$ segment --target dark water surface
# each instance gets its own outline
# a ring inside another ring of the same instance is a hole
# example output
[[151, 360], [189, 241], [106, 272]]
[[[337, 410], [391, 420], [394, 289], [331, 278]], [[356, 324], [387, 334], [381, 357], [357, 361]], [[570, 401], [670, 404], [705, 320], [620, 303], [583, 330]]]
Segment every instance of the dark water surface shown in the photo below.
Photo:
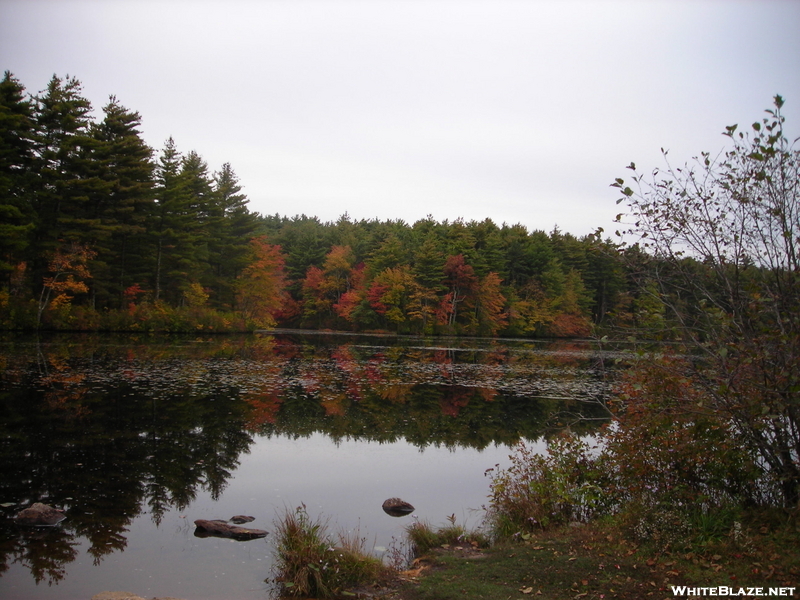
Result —
[[[304, 502], [311, 516], [330, 517], [331, 531], [357, 532], [379, 556], [403, 540], [403, 529], [415, 517], [439, 525], [452, 513], [462, 525], [479, 526], [489, 486], [483, 471], [507, 460], [511, 447], [521, 439], [543, 443], [544, 437], [567, 425], [577, 432], [590, 432], [604, 414], [600, 405], [609, 395], [611, 354], [587, 343], [363, 337], [282, 333], [274, 335], [146, 338], [79, 335], [48, 338], [1, 338], [0, 347], [0, 598], [86, 599], [103, 590], [125, 590], [144, 597], [171, 596], [188, 599], [269, 599], [273, 541], [268, 538], [245, 542], [195, 537], [193, 521], [247, 514], [257, 518], [247, 526], [272, 531], [274, 518]], [[8, 518], [37, 500], [65, 510], [68, 518], [54, 528], [22, 528]], [[394, 518], [381, 511], [382, 500], [396, 495], [416, 505], [414, 517]]]

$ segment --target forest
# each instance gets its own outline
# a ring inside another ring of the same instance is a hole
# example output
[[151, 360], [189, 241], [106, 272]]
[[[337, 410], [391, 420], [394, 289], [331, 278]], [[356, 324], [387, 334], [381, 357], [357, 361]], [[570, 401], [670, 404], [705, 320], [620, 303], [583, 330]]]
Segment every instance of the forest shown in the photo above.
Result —
[[[225, 332], [281, 327], [406, 334], [553, 337], [627, 338], [634, 348], [612, 399], [604, 405], [615, 426], [606, 430], [605, 451], [599, 456], [576, 446], [557, 447], [554, 462], [521, 458], [520, 485], [534, 495], [515, 494], [515, 476], [497, 475], [493, 505], [512, 530], [520, 532], [559, 505], [565, 523], [589, 509], [624, 515], [651, 531], [683, 536], [679, 528], [647, 520], [654, 516], [675, 514], [674, 523], [730, 516], [720, 527], [729, 532], [743, 510], [759, 505], [797, 509], [800, 496], [800, 152], [786, 134], [781, 95], [750, 127], [726, 127], [726, 148], [716, 153], [703, 152], [683, 165], [673, 166], [665, 150], [663, 166], [644, 174], [631, 162], [629, 176], [608, 183], [619, 192], [619, 240], [603, 239], [601, 230], [583, 237], [490, 221], [353, 221], [346, 213], [333, 223], [310, 217], [255, 214], [230, 163], [213, 171], [196, 151], [183, 152], [172, 138], [156, 153], [140, 136], [141, 117], [111, 97], [97, 121], [77, 79], [53, 77], [45, 90], [33, 96], [7, 71], [0, 85], [0, 328], [18, 330]], [[584, 491], [602, 488], [607, 492], [593, 506]]]
[[45, 90], [33, 95], [8, 71], [0, 84], [0, 328], [9, 329], [140, 331], [243, 331], [274, 326], [401, 333], [570, 337], [590, 335], [595, 325], [630, 325], [653, 318], [655, 307], [636, 291], [629, 266], [618, 246], [593, 234], [579, 238], [560, 231], [529, 230], [521, 224], [423, 219], [411, 224], [401, 221], [353, 220], [345, 213], [335, 222], [323, 222], [312, 216], [263, 215], [249, 210], [242, 184], [229, 162], [213, 170], [196, 150], [182, 151], [172, 138], [157, 152], [142, 140], [140, 115], [111, 96], [97, 120], [77, 78], [53, 76]]

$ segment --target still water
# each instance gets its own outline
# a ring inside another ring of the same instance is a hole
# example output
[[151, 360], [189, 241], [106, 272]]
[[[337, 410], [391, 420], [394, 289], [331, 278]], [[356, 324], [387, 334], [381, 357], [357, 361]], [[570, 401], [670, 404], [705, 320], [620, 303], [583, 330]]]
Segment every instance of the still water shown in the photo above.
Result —
[[[469, 527], [479, 527], [489, 488], [484, 470], [508, 463], [508, 455], [521, 439], [543, 445], [547, 436], [565, 427], [586, 434], [605, 416], [601, 405], [609, 395], [614, 354], [587, 343], [403, 338], [284, 333], [270, 335], [154, 338], [64, 335], [45, 339], [0, 338], [0, 598], [86, 599], [103, 590], [124, 590], [144, 597], [171, 596], [188, 599], [263, 600], [271, 596], [272, 541], [270, 537], [244, 542], [194, 536], [194, 519], [227, 519], [239, 513], [256, 517], [246, 526], [272, 531], [275, 518], [303, 503], [311, 516], [329, 519], [330, 531], [357, 533], [378, 556], [402, 549], [404, 528], [416, 518], [440, 525], [451, 515]], [[54, 528], [22, 528], [8, 519], [36, 500], [65, 510], [68, 518]], [[382, 512], [381, 503], [388, 497], [400, 497], [417, 507], [413, 516], [394, 518]]]

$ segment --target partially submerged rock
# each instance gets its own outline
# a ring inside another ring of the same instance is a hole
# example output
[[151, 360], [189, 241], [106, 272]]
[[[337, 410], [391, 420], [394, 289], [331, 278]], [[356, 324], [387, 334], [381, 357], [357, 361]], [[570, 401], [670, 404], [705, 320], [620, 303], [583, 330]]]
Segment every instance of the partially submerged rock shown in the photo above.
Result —
[[15, 520], [16, 524], [35, 526], [54, 526], [67, 518], [63, 510], [54, 508], [44, 504], [37, 502], [17, 514]]
[[407, 515], [414, 511], [415, 507], [409, 503], [399, 498], [390, 498], [385, 500], [382, 507], [385, 512], [391, 516], [399, 517]]
[[245, 528], [229, 524], [225, 521], [217, 520], [207, 520], [199, 519], [194, 521], [196, 527], [195, 536], [200, 537], [210, 537], [208, 536], [229, 538], [242, 541], [266, 537], [267, 532], [263, 530]]
[[241, 524], [251, 522], [255, 520], [255, 517], [251, 516], [241, 515], [235, 515], [228, 520], [235, 524]]

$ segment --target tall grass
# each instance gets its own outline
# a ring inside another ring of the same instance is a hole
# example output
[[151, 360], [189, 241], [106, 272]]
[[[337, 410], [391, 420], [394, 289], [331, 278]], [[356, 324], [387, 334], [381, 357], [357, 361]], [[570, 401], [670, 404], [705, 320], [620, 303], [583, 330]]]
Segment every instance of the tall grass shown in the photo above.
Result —
[[368, 555], [364, 548], [365, 539], [356, 534], [339, 534], [335, 537], [329, 533], [327, 520], [311, 519], [304, 504], [292, 511], [287, 509], [284, 514], [275, 524], [276, 555], [275, 568], [275, 581], [280, 584], [284, 595], [320, 598], [333, 598], [350, 588], [373, 583], [384, 583], [392, 578], [394, 570], [384, 565], [379, 558]]
[[463, 545], [481, 547], [487, 547], [489, 543], [489, 537], [479, 531], [470, 531], [459, 525], [455, 525], [455, 518], [452, 514], [448, 519], [450, 524], [436, 528], [423, 521], [418, 521], [405, 528], [406, 535], [411, 544], [413, 553], [418, 556], [426, 554], [431, 550], [438, 547]]

